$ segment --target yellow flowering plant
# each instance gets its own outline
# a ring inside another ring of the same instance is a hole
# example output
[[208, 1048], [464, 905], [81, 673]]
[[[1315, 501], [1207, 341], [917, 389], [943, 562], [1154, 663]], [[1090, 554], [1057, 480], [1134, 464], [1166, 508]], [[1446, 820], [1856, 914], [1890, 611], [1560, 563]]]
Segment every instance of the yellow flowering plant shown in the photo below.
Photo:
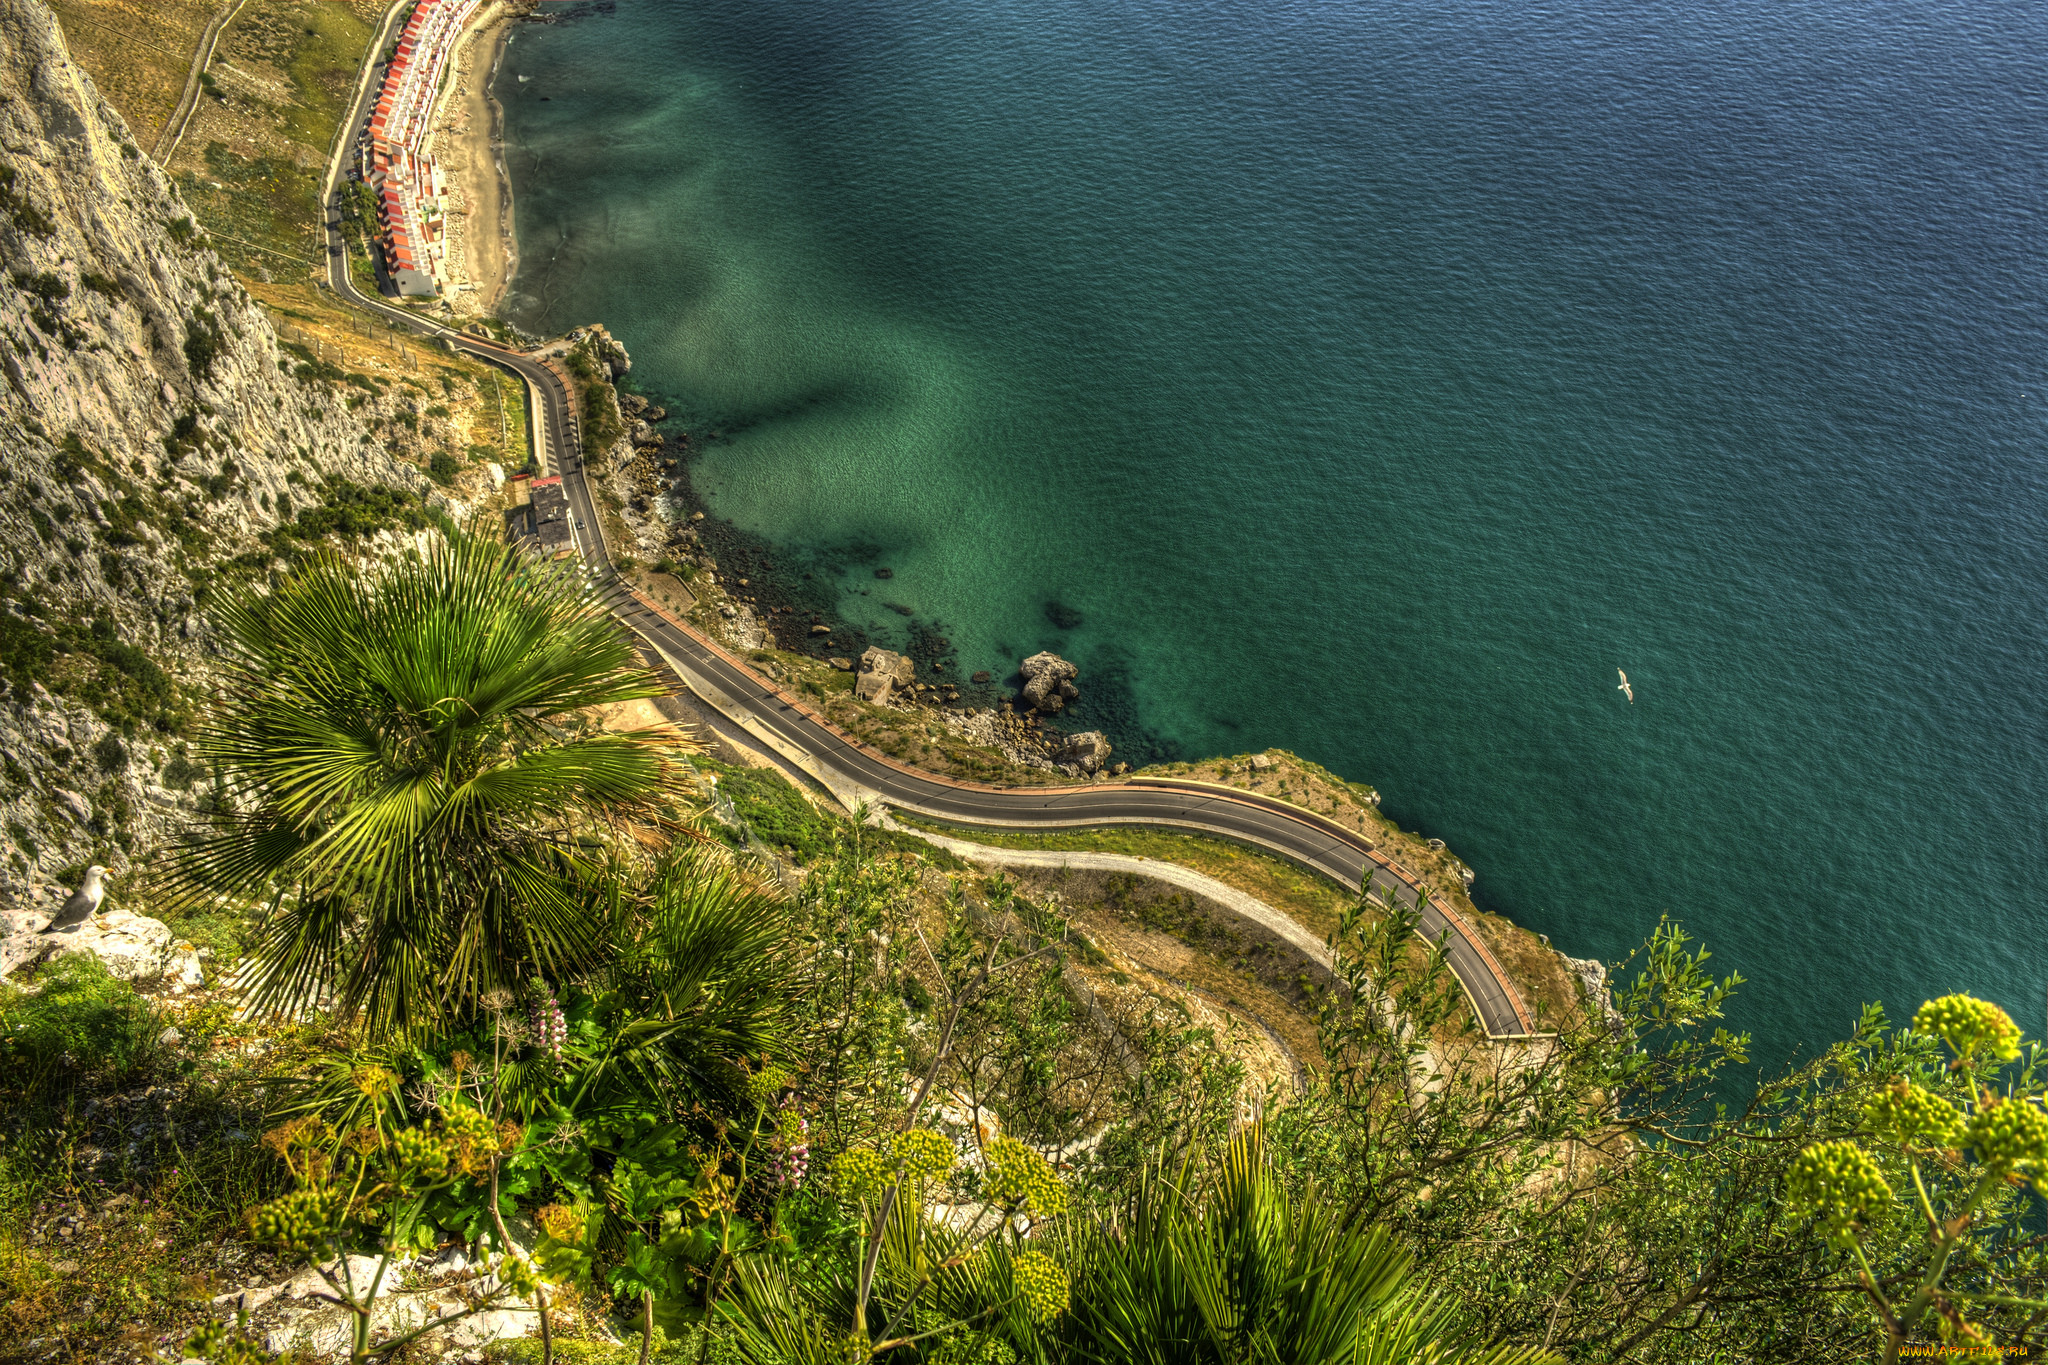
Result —
[[[1959, 994], [1928, 1001], [1916, 1012], [1908, 1039], [1937, 1047], [1917, 1074], [1897, 1076], [1862, 1103], [1859, 1136], [1810, 1142], [1793, 1159], [1785, 1174], [1785, 1211], [1811, 1225], [1854, 1261], [1857, 1284], [1875, 1310], [1885, 1343], [1884, 1361], [1892, 1365], [1913, 1337], [1928, 1327], [1961, 1359], [1989, 1350], [1993, 1339], [1979, 1317], [1987, 1311], [2048, 1316], [2048, 1298], [2039, 1297], [2040, 1266], [2023, 1226], [2041, 1215], [2038, 1199], [2048, 1178], [2048, 1113], [2042, 1108], [2044, 1056], [2001, 1007]], [[1920, 1238], [1878, 1234], [1901, 1218], [1921, 1224]]]
[[1052, 1323], [1067, 1311], [1070, 1285], [1043, 1224], [1067, 1211], [1067, 1193], [1051, 1163], [1025, 1143], [1009, 1136], [992, 1139], [968, 1161], [981, 1169], [962, 1174], [962, 1143], [915, 1121], [925, 1114], [935, 1079], [947, 1065], [963, 1013], [999, 973], [1042, 960], [1043, 952], [1005, 953], [1002, 939], [978, 948], [965, 940], [960, 916], [937, 951], [925, 945], [938, 987], [919, 985], [940, 1003], [938, 1026], [926, 1064], [893, 1131], [858, 1141], [832, 1159], [830, 1189], [859, 1229], [859, 1256], [848, 1322], [843, 1288], [825, 1296], [777, 1257], [756, 1258], [738, 1269], [738, 1293], [725, 1312], [742, 1359], [754, 1362], [854, 1365], [873, 1359], [974, 1359], [983, 1348], [996, 1349], [988, 1330], [1029, 1333]]
[[[486, 1173], [522, 1142], [522, 1131], [451, 1099], [434, 1121], [394, 1129], [366, 1123], [341, 1134], [309, 1115], [268, 1132], [264, 1142], [284, 1163], [296, 1187], [249, 1214], [251, 1238], [311, 1264], [326, 1287], [313, 1296], [347, 1310], [350, 1316], [349, 1361], [354, 1364], [394, 1350], [410, 1340], [486, 1309], [509, 1295], [534, 1291], [533, 1273], [519, 1257], [504, 1257], [493, 1285], [465, 1305], [373, 1345], [370, 1336], [375, 1302], [387, 1287], [393, 1262], [414, 1249], [428, 1199], [466, 1180], [474, 1193], [490, 1188], [469, 1179]], [[366, 1280], [358, 1276], [350, 1254], [371, 1253], [376, 1261]], [[366, 1095], [383, 1086], [383, 1078], [373, 1073], [364, 1078]], [[226, 1347], [206, 1342], [215, 1355]]]

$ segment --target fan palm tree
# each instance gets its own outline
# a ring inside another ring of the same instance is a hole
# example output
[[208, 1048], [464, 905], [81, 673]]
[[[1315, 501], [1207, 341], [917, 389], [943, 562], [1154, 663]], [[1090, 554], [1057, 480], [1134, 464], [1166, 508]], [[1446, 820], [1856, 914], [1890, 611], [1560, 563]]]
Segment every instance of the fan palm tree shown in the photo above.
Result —
[[1527, 1348], [1481, 1346], [1461, 1338], [1455, 1308], [1426, 1293], [1414, 1279], [1411, 1255], [1383, 1228], [1341, 1227], [1338, 1211], [1310, 1190], [1290, 1200], [1271, 1164], [1259, 1129], [1238, 1134], [1204, 1175], [1188, 1165], [1177, 1173], [1154, 1170], [1116, 1215], [1075, 1230], [1069, 1251], [1074, 1303], [1063, 1323], [1064, 1344], [1072, 1359], [1126, 1365], [1411, 1365], [1453, 1360], [1472, 1365], [1537, 1365], [1555, 1358]]
[[[843, 1278], [794, 1277], [789, 1263], [761, 1255], [738, 1266], [738, 1294], [722, 1312], [735, 1329], [734, 1348], [749, 1365], [844, 1365], [846, 1361], [972, 1358], [990, 1343], [961, 1339], [971, 1332], [1001, 1342], [1018, 1362], [1051, 1365], [1555, 1365], [1556, 1357], [1531, 1348], [1474, 1341], [1455, 1304], [1423, 1288], [1409, 1252], [1383, 1227], [1342, 1227], [1338, 1210], [1309, 1190], [1290, 1197], [1278, 1177], [1258, 1128], [1237, 1134], [1214, 1162], [1150, 1171], [1129, 1199], [1107, 1216], [1042, 1229], [1030, 1239], [996, 1238], [972, 1255], [961, 1232], [921, 1217], [897, 1220], [886, 1241], [875, 1302], [919, 1349], [898, 1341], [878, 1355], [866, 1335], [833, 1326], [853, 1321], [854, 1287]], [[1070, 1287], [1070, 1306], [1048, 1322], [1036, 1321], [1019, 1294], [1018, 1267], [1047, 1251], [1063, 1262]]]
[[660, 694], [600, 601], [573, 570], [535, 560], [521, 551], [456, 533], [421, 553], [367, 565], [332, 553], [313, 558], [269, 593], [230, 596], [215, 612], [226, 650], [219, 702], [195, 748], [224, 775], [224, 791], [209, 822], [186, 837], [167, 870], [171, 897], [269, 899], [272, 911], [243, 977], [253, 1005], [273, 1010], [294, 1008], [330, 988], [343, 1015], [364, 1017], [380, 1032], [401, 1032], [463, 1012], [484, 992], [538, 975], [555, 980], [592, 962], [607, 937], [600, 891], [612, 832], [670, 819], [686, 793], [683, 737], [668, 729], [591, 734], [582, 717], [590, 708]]
[[717, 1112], [745, 1113], [745, 1070], [783, 1053], [793, 982], [787, 951], [787, 899], [781, 889], [745, 873], [727, 857], [700, 846], [674, 852], [657, 863], [643, 897], [629, 900], [624, 887], [614, 882], [610, 956], [588, 984], [596, 990], [604, 1038], [581, 1071], [571, 1103], [578, 1112], [599, 1112], [609, 1104], [657, 1099], [667, 1108], [695, 1103]]

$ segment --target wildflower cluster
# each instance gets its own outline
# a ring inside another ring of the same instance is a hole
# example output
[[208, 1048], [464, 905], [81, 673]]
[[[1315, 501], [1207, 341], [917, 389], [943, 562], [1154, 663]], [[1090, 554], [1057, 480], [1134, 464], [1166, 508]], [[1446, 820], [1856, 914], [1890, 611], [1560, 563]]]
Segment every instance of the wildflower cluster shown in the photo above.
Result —
[[1033, 1320], [1042, 1323], [1048, 1322], [1065, 1312], [1070, 1303], [1070, 1283], [1066, 1272], [1044, 1252], [1032, 1250], [1024, 1252], [1014, 1260], [1012, 1270], [1014, 1283], [1018, 1293]]
[[771, 1152], [768, 1173], [770, 1183], [779, 1188], [794, 1188], [802, 1184], [808, 1172], [809, 1147], [807, 1122], [800, 1116], [786, 1113], [778, 1123], [778, 1138]]
[[1980, 1162], [2007, 1175], [2025, 1175], [2039, 1183], [2048, 1169], [2048, 1115], [2035, 1105], [2020, 1099], [2000, 1100], [1992, 1097], [1979, 1106], [1963, 1133], [1963, 1142], [1974, 1150]]
[[544, 1233], [558, 1242], [571, 1245], [579, 1244], [587, 1233], [586, 1217], [573, 1207], [558, 1203], [551, 1203], [535, 1211], [535, 1221]]
[[835, 1161], [834, 1167], [843, 1195], [850, 1199], [859, 1199], [877, 1191], [889, 1182], [891, 1173], [889, 1165], [878, 1151], [870, 1148], [857, 1148], [841, 1153]]
[[1980, 1051], [1996, 1062], [2010, 1061], [2018, 1056], [2021, 1031], [2006, 1012], [1995, 1004], [1962, 994], [1954, 994], [1926, 1002], [1915, 1014], [1912, 1026], [1916, 1031], [1941, 1037], [1956, 1055], [1959, 1062], [1968, 1062]]
[[556, 1061], [560, 1061], [568, 1038], [566, 1019], [552, 991], [543, 986], [538, 992], [533, 1005], [531, 1023], [536, 1044]]
[[257, 1242], [276, 1245], [292, 1256], [308, 1257], [324, 1251], [346, 1225], [344, 1201], [335, 1191], [316, 1186], [296, 1190], [257, 1208], [249, 1224]]
[[789, 1084], [789, 1072], [781, 1066], [767, 1066], [746, 1076], [745, 1087], [750, 1101], [756, 1105], [764, 1106]]
[[861, 1198], [900, 1177], [918, 1181], [932, 1180], [948, 1174], [958, 1162], [958, 1151], [949, 1139], [930, 1129], [913, 1129], [889, 1139], [883, 1150], [864, 1148], [841, 1153], [834, 1165], [844, 1195], [849, 1198]]
[[1067, 1193], [1049, 1162], [1022, 1142], [1010, 1137], [999, 1137], [990, 1145], [987, 1155], [989, 1174], [985, 1189], [990, 1200], [999, 1204], [1024, 1208], [1041, 1217], [1057, 1216], [1067, 1210]]
[[391, 1070], [380, 1065], [367, 1064], [355, 1067], [351, 1074], [351, 1079], [359, 1091], [366, 1096], [375, 1099], [387, 1096], [398, 1089], [400, 1078]]
[[1900, 1079], [1866, 1103], [1862, 1112], [1864, 1122], [1876, 1137], [1910, 1151], [1944, 1151], [1960, 1147], [1965, 1120], [1962, 1114], [1949, 1102], [1922, 1087]]
[[[389, 1145], [389, 1163], [395, 1183], [407, 1187], [419, 1184], [438, 1184], [447, 1177], [452, 1158], [448, 1145], [437, 1136], [419, 1128], [406, 1128], [393, 1133]], [[450, 1110], [450, 1117], [457, 1113], [474, 1111]]]
[[256, 1241], [278, 1245], [295, 1256], [320, 1253], [338, 1244], [351, 1223], [373, 1224], [392, 1198], [411, 1198], [444, 1187], [460, 1177], [480, 1175], [520, 1141], [521, 1130], [513, 1124], [498, 1124], [479, 1110], [450, 1104], [435, 1127], [409, 1127], [386, 1132], [367, 1124], [340, 1135], [316, 1119], [302, 1119], [267, 1133], [264, 1141], [288, 1163], [299, 1188], [256, 1209], [249, 1219]]
[[441, 1137], [454, 1168], [463, 1175], [478, 1175], [487, 1172], [495, 1160], [517, 1146], [522, 1131], [511, 1123], [498, 1124], [480, 1110], [452, 1104], [443, 1111], [441, 1126]]
[[1795, 1217], [1817, 1216], [1824, 1221], [1832, 1241], [1846, 1246], [1865, 1226], [1879, 1218], [1891, 1204], [1893, 1193], [1874, 1161], [1853, 1142], [1838, 1140], [1818, 1143], [1805, 1149], [1793, 1162], [1786, 1179], [1786, 1205]]
[[918, 1180], [930, 1180], [946, 1175], [957, 1165], [958, 1153], [952, 1142], [941, 1134], [927, 1129], [912, 1129], [898, 1136], [891, 1149], [898, 1170], [906, 1177]]

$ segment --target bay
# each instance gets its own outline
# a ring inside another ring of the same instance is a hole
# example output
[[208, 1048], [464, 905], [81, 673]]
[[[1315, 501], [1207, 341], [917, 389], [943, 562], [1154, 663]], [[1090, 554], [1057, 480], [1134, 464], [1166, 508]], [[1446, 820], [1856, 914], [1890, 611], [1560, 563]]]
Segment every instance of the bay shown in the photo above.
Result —
[[1389, 814], [1445, 840], [1479, 871], [1475, 897], [1580, 955], [1618, 958], [1669, 912], [1750, 979], [1736, 1012], [1776, 1056], [1842, 1034], [1868, 998], [1905, 1013], [1928, 994], [1969, 988], [2041, 1026], [2048, 579], [2048, 279], [2043, 278], [2048, 8], [1942, 3], [1166, 3], [626, 1], [520, 29], [501, 74], [522, 258], [506, 315], [537, 331], [602, 320], [633, 349], [636, 380], [708, 433], [691, 478], [713, 513], [831, 577], [840, 614], [887, 640], [906, 629], [884, 598], [943, 624], [967, 668], [1004, 672], [1042, 646], [1082, 665], [1080, 722], [1101, 725], [1132, 760], [1288, 748], [1382, 789]]

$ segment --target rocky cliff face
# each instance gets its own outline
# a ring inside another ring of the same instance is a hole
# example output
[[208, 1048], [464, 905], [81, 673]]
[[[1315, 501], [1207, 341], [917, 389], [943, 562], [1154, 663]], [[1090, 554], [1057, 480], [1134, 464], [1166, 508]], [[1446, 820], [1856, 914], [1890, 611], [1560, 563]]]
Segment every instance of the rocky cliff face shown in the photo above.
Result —
[[374, 442], [365, 423], [380, 399], [351, 412], [337, 379], [284, 353], [265, 315], [212, 253], [170, 184], [68, 54], [55, 18], [41, 0], [0, 0], [0, 432], [0, 788], [0, 908], [41, 909], [57, 870], [95, 858], [118, 871], [205, 796], [206, 780], [184, 760], [183, 738], [199, 708], [206, 644], [205, 599], [225, 582], [261, 577], [276, 565], [274, 527], [371, 485], [417, 489], [420, 481]]

